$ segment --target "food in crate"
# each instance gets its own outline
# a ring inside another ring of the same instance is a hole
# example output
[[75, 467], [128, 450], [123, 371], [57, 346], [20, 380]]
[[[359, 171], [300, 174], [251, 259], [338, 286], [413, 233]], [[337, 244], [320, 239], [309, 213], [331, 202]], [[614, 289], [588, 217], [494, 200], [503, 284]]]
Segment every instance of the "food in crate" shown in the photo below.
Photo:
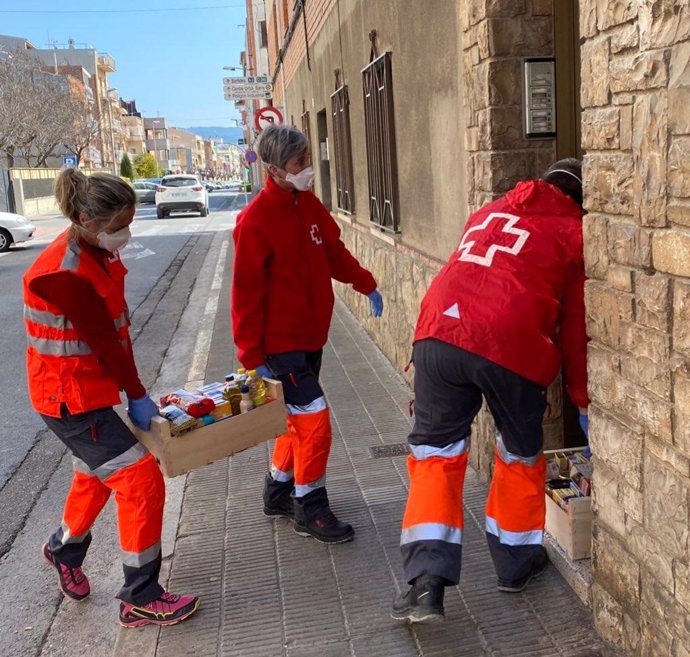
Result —
[[546, 492], [561, 508], [565, 508], [571, 498], [587, 497], [591, 494], [592, 462], [581, 452], [566, 453], [562, 452], [555, 452], [547, 463], [547, 471]]

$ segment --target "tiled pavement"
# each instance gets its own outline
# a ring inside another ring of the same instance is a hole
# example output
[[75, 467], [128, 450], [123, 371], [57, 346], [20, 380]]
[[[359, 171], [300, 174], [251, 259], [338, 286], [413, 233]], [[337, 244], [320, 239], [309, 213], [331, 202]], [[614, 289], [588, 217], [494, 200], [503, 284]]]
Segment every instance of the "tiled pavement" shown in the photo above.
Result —
[[593, 657], [613, 654], [596, 635], [589, 612], [553, 567], [520, 594], [499, 594], [483, 531], [483, 509], [487, 489], [470, 470], [465, 487], [466, 522], [461, 585], [446, 591], [446, 623], [411, 627], [394, 623], [388, 615], [395, 589], [404, 587], [398, 543], [402, 513], [408, 484], [404, 456], [373, 458], [369, 447], [404, 443], [411, 423], [406, 413], [411, 392], [348, 311], [339, 303], [325, 354], [322, 381], [332, 409], [334, 440], [328, 475], [328, 488], [335, 514], [356, 526], [354, 542], [329, 547], [296, 535], [286, 519], [269, 520], [261, 514], [261, 488], [269, 460], [269, 445], [262, 445], [189, 474], [171, 572], [170, 590], [196, 592], [203, 599], [199, 614], [180, 625], [163, 629], [158, 636], [156, 655], [167, 657], [190, 655], [197, 657], [437, 657], [528, 656]]

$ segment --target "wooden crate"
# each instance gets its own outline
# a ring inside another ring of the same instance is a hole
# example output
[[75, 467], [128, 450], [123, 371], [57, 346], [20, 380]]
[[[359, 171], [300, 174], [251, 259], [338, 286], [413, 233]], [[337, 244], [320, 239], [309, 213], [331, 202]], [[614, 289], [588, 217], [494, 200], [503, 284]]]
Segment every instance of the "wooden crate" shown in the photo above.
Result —
[[264, 379], [267, 386], [267, 393], [273, 400], [248, 412], [175, 436], [171, 435], [169, 422], [161, 417], [153, 417], [150, 431], [146, 432], [129, 425], [137, 438], [157, 459], [164, 475], [170, 478], [180, 475], [279, 436], [287, 431], [286, 416], [282, 386], [278, 380]]
[[546, 500], [546, 529], [563, 549], [571, 560], [576, 560], [590, 558], [591, 554], [592, 524], [591, 497], [583, 497], [570, 499], [567, 504], [567, 510], [561, 507], [549, 496], [545, 494]]

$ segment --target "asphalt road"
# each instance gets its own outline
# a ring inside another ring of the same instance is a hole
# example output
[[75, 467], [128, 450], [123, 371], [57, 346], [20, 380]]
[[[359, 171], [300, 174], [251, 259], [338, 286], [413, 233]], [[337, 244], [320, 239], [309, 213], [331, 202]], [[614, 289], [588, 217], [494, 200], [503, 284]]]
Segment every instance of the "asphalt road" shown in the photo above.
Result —
[[[28, 657], [87, 654], [94, 657], [110, 655], [117, 627], [115, 594], [120, 586], [121, 569], [112, 501], [93, 530], [102, 532], [99, 547], [90, 551], [90, 574], [100, 578], [100, 590], [93, 591], [89, 614], [92, 628], [74, 611], [79, 605], [65, 605], [56, 589], [54, 572], [39, 562], [39, 547], [60, 521], [60, 515], [72, 468], [64, 448], [29, 406], [24, 363], [26, 342], [22, 319], [22, 275], [46, 245], [68, 225], [63, 217], [44, 217], [33, 221], [38, 226], [34, 240], [0, 255], [1, 302], [0, 307], [0, 389], [2, 397], [2, 432], [0, 440], [0, 612], [3, 617], [3, 631], [0, 635], [0, 655]], [[217, 278], [228, 272], [231, 231], [238, 211], [244, 206], [245, 194], [218, 191], [210, 196], [211, 213], [205, 218], [183, 212], [159, 221], [151, 204], [138, 208], [132, 228], [133, 237], [121, 255], [128, 269], [127, 298], [133, 318], [134, 351], [143, 383], [155, 393], [185, 384], [199, 359], [199, 336], [204, 333], [204, 310]], [[166, 532], [174, 531], [176, 502], [181, 498], [181, 489], [168, 485]]]

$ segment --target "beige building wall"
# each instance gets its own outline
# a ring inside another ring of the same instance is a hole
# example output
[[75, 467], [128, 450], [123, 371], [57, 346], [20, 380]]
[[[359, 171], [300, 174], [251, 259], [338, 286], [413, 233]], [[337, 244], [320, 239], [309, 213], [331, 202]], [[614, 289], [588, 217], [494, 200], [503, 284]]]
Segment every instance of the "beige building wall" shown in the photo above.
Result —
[[594, 570], [593, 604], [598, 630], [636, 656], [690, 656], [690, 497], [690, 10], [686, 3], [653, 1], [641, 3], [581, 1], [583, 138], [586, 199], [585, 244], [589, 280], [587, 288], [588, 330], [592, 338], [589, 354], [591, 409], [591, 441], [595, 455], [593, 564]]

